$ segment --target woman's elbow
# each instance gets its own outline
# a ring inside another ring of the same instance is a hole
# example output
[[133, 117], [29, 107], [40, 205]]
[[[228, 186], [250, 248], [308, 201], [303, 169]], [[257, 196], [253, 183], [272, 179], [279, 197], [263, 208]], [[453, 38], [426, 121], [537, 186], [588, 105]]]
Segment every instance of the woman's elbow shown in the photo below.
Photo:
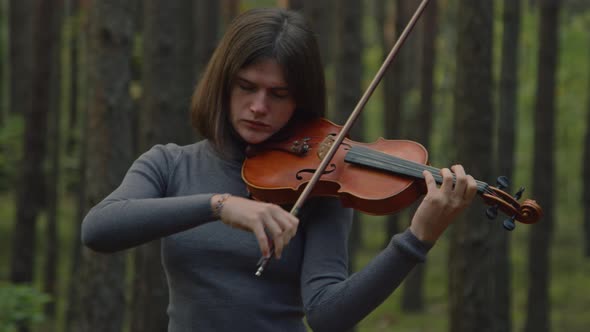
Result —
[[82, 245], [96, 252], [103, 253], [112, 253], [118, 251], [109, 245], [108, 235], [102, 230], [94, 225], [95, 219], [93, 221], [89, 214], [82, 222], [81, 231], [81, 241]]

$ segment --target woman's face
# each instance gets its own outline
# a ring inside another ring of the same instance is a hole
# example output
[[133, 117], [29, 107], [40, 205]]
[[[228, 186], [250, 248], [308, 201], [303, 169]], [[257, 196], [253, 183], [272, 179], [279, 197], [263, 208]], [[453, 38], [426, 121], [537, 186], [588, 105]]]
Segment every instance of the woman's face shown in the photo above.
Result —
[[263, 142], [281, 129], [289, 121], [295, 110], [296, 106], [294, 98], [290, 93], [283, 72], [283, 67], [273, 59], [264, 59], [241, 69], [237, 74], [230, 92], [230, 121], [234, 129], [247, 144], [257, 144]]

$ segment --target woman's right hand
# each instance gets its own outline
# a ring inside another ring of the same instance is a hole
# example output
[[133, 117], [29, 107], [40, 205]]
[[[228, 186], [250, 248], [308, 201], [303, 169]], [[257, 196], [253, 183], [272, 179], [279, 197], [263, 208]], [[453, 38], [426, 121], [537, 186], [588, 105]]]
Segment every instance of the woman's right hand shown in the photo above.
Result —
[[[232, 227], [248, 231], [253, 232], [256, 237], [263, 256], [269, 257], [270, 253], [270, 244], [274, 242], [274, 252], [277, 259], [281, 257], [281, 252], [298, 230], [299, 219], [283, 209], [279, 206], [274, 204], [256, 201], [236, 196], [229, 196], [224, 202], [219, 214], [221, 221], [226, 224]], [[221, 195], [214, 195], [211, 200], [212, 209], [216, 207], [217, 202], [221, 199]]]

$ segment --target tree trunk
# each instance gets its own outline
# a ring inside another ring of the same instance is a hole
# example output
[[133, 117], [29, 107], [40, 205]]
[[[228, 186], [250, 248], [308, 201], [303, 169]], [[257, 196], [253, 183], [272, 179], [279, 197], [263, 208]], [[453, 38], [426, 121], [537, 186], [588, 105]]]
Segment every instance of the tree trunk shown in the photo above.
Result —
[[7, 44], [7, 40], [5, 32], [8, 31], [8, 26], [4, 23], [8, 21], [7, 2], [3, 0], [0, 0], [0, 128], [4, 127], [5, 120], [8, 114], [7, 113], [8, 106], [7, 99], [7, 82], [4, 75], [8, 72], [8, 56], [5, 51], [9, 48]]
[[[590, 95], [588, 95], [587, 104], [587, 108], [586, 131], [584, 143], [584, 153], [582, 166], [583, 172], [583, 202], [584, 230], [585, 256], [590, 258], [590, 167], [587, 166], [590, 165]], [[589, 77], [589, 83], [590, 81], [590, 74]]]
[[199, 0], [199, 1], [194, 2], [195, 22], [194, 21], [195, 37], [196, 43], [194, 43], [195, 50], [196, 66], [194, 69], [199, 79], [217, 45], [219, 38], [220, 6], [218, 1]]
[[[133, 159], [131, 149], [132, 142], [130, 116], [132, 102], [129, 92], [131, 73], [130, 65], [133, 43], [135, 1], [102, 0], [93, 2], [90, 14], [89, 57], [89, 96], [87, 140], [88, 144], [87, 153], [88, 166], [85, 181], [87, 185], [86, 206], [94, 206], [118, 186]], [[121, 332], [125, 309], [125, 255], [121, 253], [109, 255], [102, 255], [85, 248], [83, 251], [78, 280], [78, 302], [81, 306], [78, 316], [74, 318], [71, 331], [86, 331]]]
[[239, 13], [240, 4], [240, 0], [223, 0], [221, 6], [221, 14], [223, 21], [223, 27], [227, 26]]
[[[431, 2], [423, 14], [422, 23], [422, 40], [420, 80], [421, 100], [417, 115], [410, 130], [410, 134], [408, 138], [424, 144], [428, 150], [432, 124], [434, 84], [434, 70], [436, 50], [435, 43], [436, 37], [438, 4], [435, 2]], [[404, 311], [413, 312], [422, 312], [424, 309], [424, 289], [425, 264], [418, 264], [404, 282], [404, 289], [401, 306]], [[415, 212], [415, 206], [411, 209]]]
[[[50, 93], [49, 108], [50, 121], [49, 126], [48, 135], [50, 159], [50, 165], [47, 180], [47, 224], [45, 233], [46, 243], [45, 247], [44, 292], [50, 295], [53, 300], [46, 304], [45, 309], [46, 316], [55, 320], [57, 293], [57, 271], [59, 260], [58, 228], [57, 221], [58, 220], [60, 164], [60, 149], [61, 145], [60, 138], [61, 128], [60, 130], [61, 72], [61, 44], [62, 21], [63, 3], [59, 3], [46, 15], [53, 15], [53, 34], [51, 44], [54, 48], [48, 51], [52, 53], [52, 62], [50, 66], [50, 84], [48, 88]], [[50, 326], [47, 330], [54, 330]]]
[[[87, 140], [88, 132], [87, 113], [88, 97], [86, 93], [88, 79], [86, 66], [79, 66], [87, 63], [88, 46], [80, 36], [87, 35], [88, 27], [88, 15], [81, 15], [89, 12], [88, 2], [80, 2], [80, 0], [67, 0], [68, 18], [74, 21], [70, 30], [68, 45], [76, 50], [69, 49], [71, 57], [70, 68], [70, 104], [68, 109], [69, 117], [72, 113], [76, 113], [74, 121], [68, 121], [68, 129], [79, 132], [79, 138], [69, 134], [66, 149], [66, 154], [77, 159], [77, 166], [75, 170], [75, 180], [72, 190], [75, 196], [75, 213], [72, 226], [75, 235], [72, 242], [70, 272], [71, 277], [79, 275], [83, 252], [80, 235], [81, 229], [81, 223], [87, 210], [86, 201], [86, 185], [85, 181], [87, 166]], [[82, 284], [71, 280], [67, 292], [67, 302], [65, 315], [64, 332], [77, 332], [78, 330], [76, 326], [82, 307], [78, 293]], [[78, 145], [77, 150], [69, 145], [71, 137], [74, 143]]]
[[[497, 174], [512, 178], [515, 161], [514, 151], [517, 104], [517, 97], [518, 53], [520, 30], [521, 0], [503, 0], [503, 25], [500, 83], [499, 85], [498, 126], [496, 130], [497, 135], [496, 166]], [[505, 232], [497, 232], [494, 241], [498, 242], [495, 246], [498, 250], [495, 256], [494, 280], [498, 280], [494, 293], [494, 307], [497, 332], [510, 332], [512, 328], [511, 307], [511, 267], [509, 258], [510, 252], [509, 234]]]
[[70, 64], [69, 87], [69, 103], [67, 140], [66, 145], [66, 152], [68, 156], [73, 156], [77, 138], [78, 116], [78, 73], [79, 61], [78, 57], [79, 51], [79, 31], [81, 30], [79, 5], [78, 0], [66, 0], [67, 18], [69, 22], [68, 39], [67, 41], [68, 45]]
[[312, 29], [316, 34], [324, 67], [328, 66], [332, 63], [333, 55], [333, 42], [335, 15], [333, 14], [334, 0], [324, 0], [320, 1], [314, 0], [304, 0], [304, 5], [303, 9]]
[[299, 11], [303, 10], [304, 6], [304, 0], [278, 0], [277, 3], [278, 6], [284, 8], [288, 8], [294, 10]]
[[10, 21], [9, 26], [10, 35], [9, 39], [10, 83], [10, 103], [9, 112], [25, 115], [29, 112], [32, 106], [33, 56], [34, 52], [33, 39], [33, 25], [34, 15], [30, 14], [33, 12], [33, 0], [10, 0], [9, 7], [9, 17]]
[[[410, 65], [408, 61], [411, 50], [411, 44], [405, 43], [383, 78], [384, 104], [384, 136], [390, 139], [400, 138], [403, 136], [402, 129], [402, 123], [404, 108], [404, 100], [406, 92], [410, 90], [405, 69]], [[409, 21], [410, 2], [407, 0], [395, 0], [395, 13], [394, 17], [388, 17], [384, 14], [380, 14], [379, 20], [382, 22], [383, 30], [382, 40], [383, 58], [387, 56]], [[386, 226], [387, 234], [384, 245], [388, 245], [392, 236], [400, 232], [401, 228], [399, 224], [403, 215], [399, 213], [387, 216], [387, 221]], [[387, 6], [384, 2], [381, 6], [383, 8], [382, 13], [388, 13]]]
[[550, 331], [551, 324], [550, 320], [549, 279], [550, 270], [549, 259], [554, 222], [553, 210], [554, 198], [553, 194], [554, 168], [554, 150], [555, 96], [558, 49], [558, 18], [560, 6], [558, 0], [544, 0], [539, 3], [540, 14], [539, 31], [538, 71], [535, 113], [535, 131], [533, 171], [534, 195], [544, 210], [544, 216], [543, 221], [532, 227], [529, 245], [529, 286], [527, 302], [527, 316], [525, 326], [525, 332], [545, 332]]
[[[144, 2], [144, 39], [152, 41], [144, 44], [142, 84], [143, 88], [141, 122], [141, 150], [145, 150], [156, 144], [174, 142], [181, 145], [189, 144], [195, 140], [188, 119], [188, 105], [194, 84], [193, 55], [193, 9], [191, 0], [170, 2], [152, 1]], [[131, 331], [166, 331], [168, 320], [166, 314], [168, 299], [168, 292], [164, 274], [161, 264], [159, 240], [137, 248], [135, 255], [135, 271]], [[219, 14], [214, 12], [199, 13], [199, 17]], [[206, 31], [217, 30], [207, 27]], [[215, 25], [218, 20], [213, 20]]]
[[[460, 11], [457, 18], [458, 35], [457, 44], [457, 66], [455, 95], [454, 138], [456, 152], [467, 172], [479, 178], [487, 179], [492, 175], [491, 158], [493, 129], [492, 88], [492, 55], [493, 1], [482, 1], [460, 0], [459, 5]], [[484, 220], [484, 207], [478, 199], [454, 223], [451, 233], [449, 268], [450, 319], [449, 332], [495, 331], [495, 324], [493, 302], [494, 281], [491, 277], [494, 268], [493, 259], [496, 252], [492, 238], [494, 232], [501, 231], [496, 225]]]
[[[335, 8], [337, 20], [336, 27], [336, 34], [335, 38], [336, 42], [335, 59], [336, 70], [335, 91], [335, 111], [333, 117], [335, 124], [343, 125], [358, 102], [361, 94], [361, 74], [362, 70], [361, 55], [362, 50], [361, 27], [361, 2], [358, 0], [345, 0], [337, 3]], [[359, 213], [355, 212], [353, 224], [349, 242], [349, 268], [352, 272], [355, 269], [354, 258], [361, 244], [362, 235], [359, 219]], [[362, 140], [364, 135], [363, 125], [360, 115], [349, 134], [352, 140]]]
[[35, 20], [34, 49], [34, 70], [31, 108], [25, 112], [24, 152], [19, 191], [17, 198], [17, 217], [13, 239], [11, 267], [11, 281], [19, 283], [27, 283], [33, 281], [35, 261], [35, 242], [37, 217], [44, 207], [45, 201], [45, 179], [43, 165], [46, 156], [47, 122], [50, 100], [50, 73], [54, 56], [52, 44], [55, 39], [52, 9], [57, 6], [57, 1], [47, 1], [36, 2], [32, 13]]

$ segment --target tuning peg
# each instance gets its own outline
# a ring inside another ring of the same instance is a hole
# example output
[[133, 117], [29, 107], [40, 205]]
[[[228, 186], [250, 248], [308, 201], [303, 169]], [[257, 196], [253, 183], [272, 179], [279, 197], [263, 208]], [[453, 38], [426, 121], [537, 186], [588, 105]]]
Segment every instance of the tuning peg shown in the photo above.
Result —
[[498, 213], [498, 207], [496, 204], [495, 206], [491, 206], [486, 209], [486, 216], [491, 220], [495, 219], [497, 217]]
[[506, 230], [511, 231], [513, 231], [514, 230], [516, 225], [515, 224], [514, 219], [515, 221], [515, 216], [511, 216], [513, 217], [508, 218], [503, 221], [503, 226]]
[[508, 177], [504, 176], [500, 176], [496, 179], [497, 187], [497, 188], [501, 190], [508, 187], [510, 183]]
[[514, 197], [516, 200], [520, 200], [520, 197], [521, 199], [523, 193], [525, 190], [525, 188], [524, 187], [520, 187], [519, 189], [514, 196]]

